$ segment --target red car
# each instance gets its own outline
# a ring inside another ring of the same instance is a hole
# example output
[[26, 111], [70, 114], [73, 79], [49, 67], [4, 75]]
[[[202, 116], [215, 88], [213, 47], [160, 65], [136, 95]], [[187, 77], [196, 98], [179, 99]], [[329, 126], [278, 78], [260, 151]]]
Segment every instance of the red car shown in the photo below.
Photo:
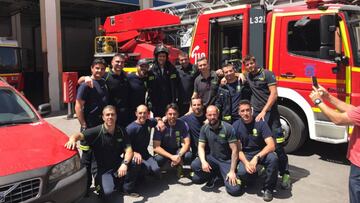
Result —
[[[0, 203], [35, 202], [59, 202], [63, 203], [76, 201], [82, 198], [86, 191], [86, 172], [85, 168], [80, 167], [80, 159], [79, 154], [75, 151], [71, 151], [64, 148], [64, 143], [69, 139], [66, 135], [42, 119], [36, 111], [24, 97], [12, 87], [5, 82], [0, 80]], [[51, 109], [49, 104], [39, 105], [39, 113], [43, 115], [50, 113]]]

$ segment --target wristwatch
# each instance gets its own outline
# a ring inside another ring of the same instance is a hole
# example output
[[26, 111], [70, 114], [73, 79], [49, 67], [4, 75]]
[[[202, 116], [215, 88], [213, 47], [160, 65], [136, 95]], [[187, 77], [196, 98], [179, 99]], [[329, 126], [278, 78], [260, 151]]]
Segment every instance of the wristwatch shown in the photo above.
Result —
[[257, 160], [258, 162], [261, 158], [260, 155], [256, 155]]
[[322, 100], [318, 98], [314, 100], [314, 103], [316, 106], [320, 104], [321, 102], [322, 104]]
[[129, 162], [126, 160], [125, 160], [121, 163], [127, 166], [129, 165]]

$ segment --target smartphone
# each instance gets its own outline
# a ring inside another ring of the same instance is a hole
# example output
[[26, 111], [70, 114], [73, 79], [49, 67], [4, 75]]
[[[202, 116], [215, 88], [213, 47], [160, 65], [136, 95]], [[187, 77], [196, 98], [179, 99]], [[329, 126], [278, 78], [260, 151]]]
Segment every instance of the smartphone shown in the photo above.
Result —
[[314, 87], [319, 88], [318, 81], [317, 82], [317, 77], [316, 76], [312, 76], [312, 83]]

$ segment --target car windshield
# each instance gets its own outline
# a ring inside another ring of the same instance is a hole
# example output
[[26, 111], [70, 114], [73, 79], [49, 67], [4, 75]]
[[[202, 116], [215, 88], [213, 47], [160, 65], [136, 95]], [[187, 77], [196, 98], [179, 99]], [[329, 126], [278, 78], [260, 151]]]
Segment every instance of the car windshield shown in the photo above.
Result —
[[0, 88], [0, 127], [10, 125], [15, 125], [19, 124], [30, 123], [38, 121], [39, 119], [26, 102], [14, 91], [10, 89], [2, 88]]

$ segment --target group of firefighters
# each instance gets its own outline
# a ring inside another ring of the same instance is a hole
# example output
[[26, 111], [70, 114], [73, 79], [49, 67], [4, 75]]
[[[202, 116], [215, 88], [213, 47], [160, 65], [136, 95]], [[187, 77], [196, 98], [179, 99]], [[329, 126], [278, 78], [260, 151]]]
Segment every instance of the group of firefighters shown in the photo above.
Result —
[[[288, 169], [288, 158], [282, 146], [284, 139], [277, 104], [277, 89], [275, 76], [272, 72], [257, 66], [255, 57], [248, 55], [242, 61], [245, 68], [244, 73], [237, 73], [233, 64], [224, 64], [222, 68], [215, 72], [210, 69], [207, 58], [201, 58], [192, 66], [187, 53], [180, 53], [178, 59], [180, 66], [176, 67], [168, 61], [169, 51], [164, 45], [157, 45], [154, 51], [154, 60], [151, 66], [147, 59], [138, 60], [136, 73], [126, 74], [123, 69], [127, 57], [121, 54], [115, 55], [111, 62], [111, 71], [105, 72], [106, 64], [102, 58], [95, 59], [91, 65], [91, 76], [80, 77], [75, 107], [75, 111], [81, 126], [80, 132], [71, 136], [65, 147], [75, 150], [77, 141], [80, 141], [80, 148], [83, 152], [81, 162], [87, 168], [89, 189], [94, 176], [99, 195], [107, 202], [116, 202], [122, 197], [121, 193], [136, 196], [135, 184], [149, 174], [161, 179], [162, 167], [167, 163], [176, 168], [179, 176], [183, 175], [183, 165], [191, 166], [190, 177], [195, 184], [206, 183], [205, 187], [212, 189], [217, 181], [223, 180], [226, 190], [230, 195], [237, 196], [241, 195], [244, 188], [248, 185], [261, 173], [265, 176], [263, 188], [263, 199], [270, 202], [273, 198], [273, 192], [277, 184], [279, 174], [281, 178], [281, 188], [287, 189], [291, 188], [290, 175]], [[152, 127], [154, 131], [152, 139], [153, 155], [147, 150], [150, 144]]]

